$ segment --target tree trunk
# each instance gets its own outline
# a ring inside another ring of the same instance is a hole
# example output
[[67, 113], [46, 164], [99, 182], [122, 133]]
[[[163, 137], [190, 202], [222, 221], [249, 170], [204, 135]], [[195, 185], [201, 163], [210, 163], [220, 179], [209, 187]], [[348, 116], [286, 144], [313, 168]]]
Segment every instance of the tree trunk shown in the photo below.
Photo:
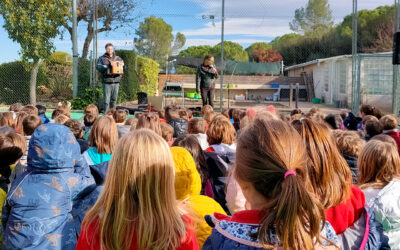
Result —
[[36, 63], [35, 61], [32, 69], [30, 73], [30, 104], [32, 105], [36, 105], [36, 86], [37, 76], [40, 64], [40, 61], [37, 61]]
[[83, 47], [82, 54], [81, 58], [82, 58], [86, 59], [88, 54], [90, 44], [94, 36], [94, 30], [92, 26], [92, 21], [89, 21], [88, 23], [88, 27], [87, 31], [88, 31]]

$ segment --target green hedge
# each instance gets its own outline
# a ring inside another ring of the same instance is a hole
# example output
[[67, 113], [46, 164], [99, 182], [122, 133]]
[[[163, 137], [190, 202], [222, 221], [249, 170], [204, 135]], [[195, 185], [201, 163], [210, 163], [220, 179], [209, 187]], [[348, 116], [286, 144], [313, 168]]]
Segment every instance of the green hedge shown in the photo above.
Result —
[[[21, 61], [14, 61], [16, 62], [5, 63], [0, 65], [0, 102], [9, 105], [18, 102], [25, 104], [29, 104], [29, 90], [30, 72], [26, 71]], [[37, 77], [37, 86], [47, 85], [47, 78], [46, 73], [45, 64], [42, 64], [39, 69]]]
[[138, 56], [137, 62], [139, 75], [139, 85], [138, 92], [144, 92], [148, 94], [148, 96], [153, 96], [155, 95], [158, 88], [158, 83], [159, 65], [156, 61], [149, 58]]
[[137, 57], [136, 53], [132, 50], [116, 50], [116, 55], [122, 58], [124, 62], [125, 66], [125, 70], [120, 84], [119, 95], [118, 102], [129, 101], [135, 100], [137, 92], [138, 86], [138, 75], [136, 71], [137, 64]]

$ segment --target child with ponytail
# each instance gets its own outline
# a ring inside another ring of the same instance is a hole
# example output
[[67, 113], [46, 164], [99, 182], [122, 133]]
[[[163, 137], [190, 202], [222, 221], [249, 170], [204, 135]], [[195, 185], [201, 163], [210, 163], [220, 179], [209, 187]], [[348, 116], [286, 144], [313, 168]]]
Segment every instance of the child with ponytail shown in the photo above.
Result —
[[338, 147], [327, 125], [307, 118], [301, 118], [292, 122], [293, 126], [300, 134], [306, 146], [309, 162], [305, 171], [307, 177], [308, 183], [323, 205], [325, 210], [326, 219], [333, 227], [339, 238], [339, 246], [343, 249], [381, 249], [381, 246], [387, 245], [386, 239], [382, 232], [382, 225], [374, 219], [374, 215], [370, 209], [366, 209], [364, 193], [356, 186], [352, 185], [352, 178], [350, 169], [344, 158], [340, 154]]
[[240, 136], [237, 146], [236, 162], [232, 174], [240, 186], [247, 201], [246, 207], [248, 210], [235, 213], [232, 217], [216, 214], [212, 217], [205, 218], [209, 223], [215, 225], [213, 233], [206, 241], [203, 249], [255, 249], [284, 247], [282, 249], [313, 249], [317, 246], [330, 246], [334, 248], [337, 240], [335, 232], [329, 223], [325, 223], [324, 208], [315, 195], [307, 190], [306, 180], [307, 154], [303, 143], [297, 132], [288, 124], [282, 121], [262, 119], [256, 117], [252, 123], [247, 126]]

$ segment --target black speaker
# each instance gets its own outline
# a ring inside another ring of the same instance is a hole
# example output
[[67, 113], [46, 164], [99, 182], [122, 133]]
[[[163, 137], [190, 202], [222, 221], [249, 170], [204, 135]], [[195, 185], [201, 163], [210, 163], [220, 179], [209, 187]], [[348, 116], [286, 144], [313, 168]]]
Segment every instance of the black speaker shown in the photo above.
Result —
[[139, 105], [148, 104], [147, 95], [147, 93], [142, 92], [138, 92], [137, 95], [138, 99], [138, 103]]
[[393, 46], [393, 65], [397, 65], [400, 64], [400, 32], [396, 32], [394, 35]]

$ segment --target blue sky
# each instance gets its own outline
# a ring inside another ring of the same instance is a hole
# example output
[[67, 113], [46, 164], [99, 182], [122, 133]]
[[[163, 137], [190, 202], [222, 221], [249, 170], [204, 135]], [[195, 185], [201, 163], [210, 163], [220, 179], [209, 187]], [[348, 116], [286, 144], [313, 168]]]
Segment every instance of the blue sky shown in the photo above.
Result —
[[[111, 41], [120, 49], [133, 49], [134, 30], [145, 17], [152, 15], [163, 18], [168, 24], [172, 25], [174, 33], [181, 32], [186, 36], [187, 42], [185, 47], [193, 45], [214, 45], [220, 42], [221, 22], [221, 0], [138, 0], [140, 11], [138, 21], [124, 28], [106, 33], [99, 34], [98, 53], [104, 53], [104, 44]], [[306, 5], [307, 0], [226, 0], [225, 40], [235, 41], [246, 47], [254, 42], [263, 41], [269, 42], [276, 37], [290, 32], [289, 23], [293, 18], [294, 10]], [[3, 49], [0, 63], [12, 61], [18, 59], [19, 45], [9, 39], [6, 31], [2, 27], [4, 22], [0, 16], [0, 43]], [[329, 0], [335, 22], [340, 22], [344, 16], [352, 12], [352, 0]], [[69, 33], [64, 32], [63, 39], [59, 36], [54, 41], [56, 49], [70, 53], [72, 49]], [[393, 4], [393, 0], [359, 0], [359, 9], [373, 9], [380, 5], [388, 5]], [[79, 53], [81, 53], [85, 34], [85, 28], [81, 22], [78, 32], [78, 39]], [[216, 20], [202, 19], [202, 15], [214, 15]]]

